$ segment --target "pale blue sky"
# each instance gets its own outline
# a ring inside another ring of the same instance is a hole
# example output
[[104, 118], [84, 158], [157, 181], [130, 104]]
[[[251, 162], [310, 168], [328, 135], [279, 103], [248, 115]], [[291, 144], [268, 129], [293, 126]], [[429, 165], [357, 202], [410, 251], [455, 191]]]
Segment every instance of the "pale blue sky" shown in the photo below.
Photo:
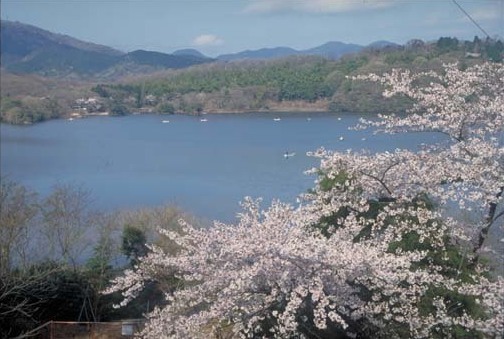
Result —
[[[266, 47], [285, 46], [300, 49], [315, 47], [329, 41], [341, 41], [350, 43], [367, 44], [377, 40], [387, 40], [403, 44], [411, 39], [435, 40], [441, 36], [449, 36], [471, 40], [476, 35], [485, 36], [451, 0], [1, 0], [1, 18], [31, 24], [55, 32], [69, 35], [83, 40], [107, 45], [125, 51], [140, 49], [168, 52], [183, 48], [195, 48], [210, 56]], [[467, 11], [490, 36], [504, 37], [504, 0], [456, 0]]]

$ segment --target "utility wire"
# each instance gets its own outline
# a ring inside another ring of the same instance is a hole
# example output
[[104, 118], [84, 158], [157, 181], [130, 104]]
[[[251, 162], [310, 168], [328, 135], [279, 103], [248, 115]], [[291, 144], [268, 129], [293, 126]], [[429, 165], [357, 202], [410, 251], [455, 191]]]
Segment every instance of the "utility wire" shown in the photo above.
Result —
[[464, 10], [464, 9], [456, 0], [452, 0], [452, 1], [469, 19], [485, 34], [487, 38], [490, 38], [489, 34], [474, 20], [468, 12]]

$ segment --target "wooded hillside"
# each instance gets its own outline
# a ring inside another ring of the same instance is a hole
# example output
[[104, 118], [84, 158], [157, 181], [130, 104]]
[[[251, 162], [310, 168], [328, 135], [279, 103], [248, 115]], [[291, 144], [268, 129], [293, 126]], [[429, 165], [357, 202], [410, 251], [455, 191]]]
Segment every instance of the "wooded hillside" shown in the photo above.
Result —
[[[486, 61], [502, 62], [504, 47], [502, 41], [475, 37], [473, 41], [459, 41], [455, 38], [443, 37], [432, 43], [426, 43], [420, 40], [412, 40], [404, 46], [388, 46], [380, 48], [369, 48], [353, 55], [348, 55], [336, 61], [314, 56], [297, 56], [271, 60], [251, 60], [207, 63], [179, 70], [167, 70], [143, 76], [126, 77], [114, 82], [97, 83], [89, 80], [67, 93], [60, 88], [68, 88], [66, 83], [61, 86], [53, 81], [51, 86], [47, 86], [47, 80], [39, 80], [46, 90], [29, 92], [40, 92], [39, 96], [52, 101], [51, 105], [33, 109], [33, 94], [28, 95], [27, 91], [19, 90], [24, 86], [12, 86], [11, 79], [5, 84], [2, 76], [2, 122], [29, 123], [72, 114], [85, 115], [91, 113], [108, 113], [112, 115], [121, 115], [138, 112], [198, 114], [202, 112], [215, 113], [253, 111], [345, 111], [375, 113], [384, 112], [402, 112], [410, 105], [410, 101], [404, 98], [384, 99], [381, 94], [383, 89], [379, 84], [352, 82], [349, 77], [371, 73], [382, 74], [394, 68], [408, 69], [413, 72], [430, 70], [439, 71], [445, 63], [458, 63], [460, 69]], [[22, 85], [24, 77], [19, 74], [15, 80]], [[94, 105], [81, 104], [91, 98]]]

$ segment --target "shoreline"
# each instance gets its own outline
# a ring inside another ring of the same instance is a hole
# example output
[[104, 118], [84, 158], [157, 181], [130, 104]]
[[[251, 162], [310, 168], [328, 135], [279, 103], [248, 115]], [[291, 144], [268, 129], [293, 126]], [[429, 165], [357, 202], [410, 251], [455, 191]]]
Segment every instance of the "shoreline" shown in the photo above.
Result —
[[175, 115], [200, 116], [208, 114], [210, 115], [243, 114], [255, 113], [272, 114], [303, 113], [332, 113], [336, 114], [344, 112], [334, 112], [327, 109], [317, 108], [311, 106], [309, 107], [292, 106], [288, 107], [279, 105], [278, 107], [265, 109], [246, 109], [226, 110], [212, 109], [206, 110], [200, 113], [192, 112], [183, 112], [181, 111], [173, 113], [161, 113], [154, 110], [136, 111], [122, 115], [114, 115], [109, 112], [104, 112], [85, 114], [77, 114], [74, 111], [54, 118], [42, 120], [34, 122], [23, 121], [18, 123], [16, 123], [5, 121], [0, 121], [3, 124], [17, 126], [30, 126], [45, 122], [57, 120], [65, 120], [72, 121], [86, 118], [97, 117], [117, 117], [135, 115], [149, 115], [170, 116]]

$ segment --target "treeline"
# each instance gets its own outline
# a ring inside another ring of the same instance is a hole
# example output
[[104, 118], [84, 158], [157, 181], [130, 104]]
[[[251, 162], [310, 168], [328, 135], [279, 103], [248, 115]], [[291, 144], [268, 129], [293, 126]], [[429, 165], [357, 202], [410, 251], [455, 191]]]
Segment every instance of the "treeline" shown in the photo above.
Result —
[[[432, 43], [427, 43], [421, 40], [412, 40], [403, 46], [392, 46], [376, 49], [367, 49], [353, 55], [348, 55], [336, 61], [311, 56], [299, 56], [273, 60], [247, 60], [232, 62], [214, 62], [179, 70], [173, 70], [129, 80], [99, 84], [88, 87], [92, 92], [85, 91], [87, 96], [93, 95], [99, 99], [103, 110], [112, 115], [124, 115], [135, 112], [150, 112], [166, 114], [180, 113], [195, 114], [203, 112], [226, 112], [288, 110], [312, 110], [315, 102], [319, 110], [377, 113], [382, 112], [402, 112], [410, 106], [411, 102], [403, 98], [385, 99], [381, 94], [383, 89], [379, 84], [361, 83], [350, 80], [352, 76], [372, 73], [381, 74], [395, 68], [409, 69], [414, 72], [429, 70], [440, 71], [444, 63], [457, 62], [461, 68], [485, 61], [502, 62], [504, 47], [502, 41], [475, 37], [472, 41], [462, 41], [449, 37], [443, 37]], [[62, 116], [72, 111], [72, 103], [59, 101], [60, 105], [55, 111], [53, 106], [33, 108], [26, 97], [20, 98], [14, 95], [9, 98], [2, 92], [2, 103], [1, 118], [3, 122], [16, 123], [29, 123]]]
[[297, 102], [301, 110], [305, 103], [321, 102], [327, 111], [403, 112], [411, 103], [403, 98], [385, 99], [381, 95], [383, 88], [376, 84], [357, 84], [349, 78], [356, 75], [372, 73], [382, 74], [394, 68], [406, 68], [412, 71], [441, 70], [444, 63], [451, 62], [458, 62], [462, 68], [490, 59], [501, 63], [504, 50], [502, 42], [489, 39], [482, 40], [477, 37], [472, 41], [460, 41], [455, 38], [444, 37], [433, 43], [426, 43], [420, 40], [413, 40], [404, 46], [365, 50], [357, 54], [344, 57], [336, 62], [319, 57], [291, 57], [277, 60], [261, 61], [254, 60], [226, 63], [215, 63], [203, 65], [184, 70], [148, 77], [127, 83], [95, 86], [93, 90], [103, 98], [113, 98], [110, 103], [111, 107], [121, 106], [116, 111], [125, 114], [142, 108], [159, 113], [185, 113], [269, 110], [273, 106], [281, 108], [283, 102]]
[[2, 97], [1, 106], [1, 117], [0, 121], [15, 124], [23, 124], [39, 122], [60, 117], [67, 112], [67, 109], [56, 99], [48, 97], [37, 97], [27, 96], [20, 98], [13, 98], [9, 96]]
[[0, 78], [1, 82], [0, 93], [1, 93], [0, 108], [0, 122], [16, 124], [28, 124], [66, 116], [72, 109], [73, 103], [77, 99], [83, 97], [87, 97], [94, 94], [89, 89], [93, 84], [73, 79], [69, 80], [49, 78], [35, 75], [17, 74], [9, 73], [2, 69]]
[[162, 285], [152, 283], [139, 299], [125, 309], [116, 309], [111, 306], [121, 301], [118, 295], [102, 295], [101, 293], [119, 272], [136, 264], [139, 258], [147, 253], [146, 242], [154, 243], [170, 251], [176, 250], [174, 244], [159, 239], [155, 228], [160, 226], [177, 231], [179, 217], [190, 218], [175, 207], [166, 207], [104, 214], [92, 210], [90, 193], [78, 186], [72, 185], [56, 185], [47, 197], [42, 198], [29, 189], [3, 176], [0, 185], [0, 338], [10, 338], [25, 334], [48, 321], [108, 321], [122, 319], [140, 318], [162, 300], [161, 294], [175, 287], [176, 279]]

